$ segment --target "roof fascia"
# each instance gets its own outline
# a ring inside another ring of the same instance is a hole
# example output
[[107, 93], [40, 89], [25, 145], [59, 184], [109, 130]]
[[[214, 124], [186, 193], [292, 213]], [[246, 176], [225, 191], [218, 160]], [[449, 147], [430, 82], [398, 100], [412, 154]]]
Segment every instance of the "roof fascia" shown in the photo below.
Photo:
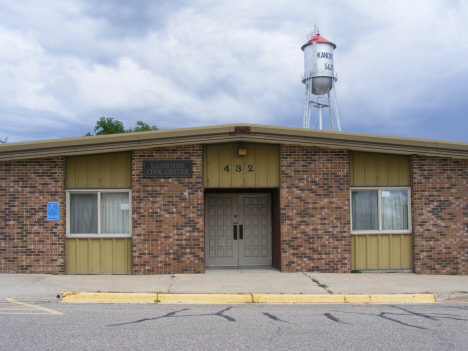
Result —
[[[462, 143], [371, 135], [341, 132], [282, 127], [245, 124], [202, 127], [109, 135], [6, 144], [0, 145], [0, 160], [7, 160], [92, 154], [118, 152], [149, 148], [179, 145], [198, 144], [215, 144], [235, 142], [246, 142], [276, 144], [286, 144], [321, 147], [337, 149], [346, 149], [356, 151], [403, 154], [407, 155], [414, 154], [443, 157], [468, 158], [468, 143]], [[250, 132], [235, 132], [237, 126], [250, 126]]]

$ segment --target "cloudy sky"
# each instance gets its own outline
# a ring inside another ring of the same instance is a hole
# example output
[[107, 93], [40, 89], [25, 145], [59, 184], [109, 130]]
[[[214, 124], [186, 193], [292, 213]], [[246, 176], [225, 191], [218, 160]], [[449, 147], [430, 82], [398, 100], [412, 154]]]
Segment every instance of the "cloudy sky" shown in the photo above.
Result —
[[[303, 68], [303, 53], [300, 48], [306, 41], [306, 36], [317, 23], [322, 36], [336, 44], [334, 63], [338, 78], [336, 90], [342, 130], [351, 132], [468, 142], [468, 2], [453, 0], [361, 0], [266, 0], [262, 1], [176, 0], [91, 1], [83, 0], [0, 0], [0, 139], [16, 142], [81, 136], [92, 131], [100, 116], [112, 117], [123, 122], [126, 128], [134, 127], [138, 120], [166, 129], [247, 122], [280, 126], [301, 127], [304, 101]], [[316, 113], [313, 109], [310, 124], [317, 128]]]

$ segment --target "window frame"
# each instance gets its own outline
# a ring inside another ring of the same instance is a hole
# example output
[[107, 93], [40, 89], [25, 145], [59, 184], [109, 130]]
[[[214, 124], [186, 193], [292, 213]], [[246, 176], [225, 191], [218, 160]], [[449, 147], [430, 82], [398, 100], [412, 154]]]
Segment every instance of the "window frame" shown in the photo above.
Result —
[[[132, 193], [130, 189], [123, 188], [125, 189], [82, 189], [66, 190], [66, 237], [69, 238], [132, 238]], [[128, 193], [129, 199], [129, 234], [101, 234], [101, 215], [100, 210], [101, 193]], [[70, 194], [95, 194], [97, 197], [97, 221], [98, 233], [80, 233], [70, 234]]]
[[[411, 187], [350, 187], [350, 216], [351, 234], [363, 235], [370, 234], [412, 234], [411, 201]], [[400, 230], [382, 230], [382, 226], [381, 195], [382, 191], [387, 191], [390, 190], [407, 190], [408, 208], [408, 229]], [[362, 230], [353, 230], [353, 207], [352, 194], [356, 191], [378, 191], [378, 229]]]

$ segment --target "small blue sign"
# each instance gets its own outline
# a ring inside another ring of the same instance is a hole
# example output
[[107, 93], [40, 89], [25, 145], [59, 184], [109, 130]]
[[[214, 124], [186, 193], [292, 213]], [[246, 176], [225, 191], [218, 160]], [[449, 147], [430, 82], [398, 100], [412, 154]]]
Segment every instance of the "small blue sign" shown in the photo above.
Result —
[[58, 221], [60, 216], [59, 214], [60, 212], [60, 206], [59, 202], [47, 202], [47, 220], [52, 221]]

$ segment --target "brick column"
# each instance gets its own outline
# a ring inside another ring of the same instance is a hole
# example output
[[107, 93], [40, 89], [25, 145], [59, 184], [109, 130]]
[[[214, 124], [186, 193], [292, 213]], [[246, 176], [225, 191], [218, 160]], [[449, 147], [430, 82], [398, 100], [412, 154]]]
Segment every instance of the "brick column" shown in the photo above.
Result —
[[412, 183], [412, 211], [413, 233], [414, 272], [425, 274], [468, 274], [468, 160], [413, 155], [411, 159]]
[[[66, 200], [65, 191], [65, 161], [63, 157], [0, 162], [0, 273], [12, 273], [61, 274], [65, 273], [65, 204]], [[47, 202], [60, 202], [60, 221], [47, 221]]]
[[[203, 210], [204, 206], [202, 176], [202, 145], [197, 145], [167, 147], [132, 151], [132, 246], [133, 274], [201, 273], [205, 270], [204, 257], [204, 225]], [[192, 178], [143, 178], [143, 161], [150, 160], [192, 160]], [[182, 194], [188, 191], [188, 197]]]
[[332, 150], [313, 147], [307, 147], [288, 145], [282, 145], [280, 150], [281, 184], [280, 192], [281, 214], [281, 269], [286, 272], [299, 271], [334, 272], [351, 272], [350, 205], [349, 180], [349, 153], [345, 150]]

